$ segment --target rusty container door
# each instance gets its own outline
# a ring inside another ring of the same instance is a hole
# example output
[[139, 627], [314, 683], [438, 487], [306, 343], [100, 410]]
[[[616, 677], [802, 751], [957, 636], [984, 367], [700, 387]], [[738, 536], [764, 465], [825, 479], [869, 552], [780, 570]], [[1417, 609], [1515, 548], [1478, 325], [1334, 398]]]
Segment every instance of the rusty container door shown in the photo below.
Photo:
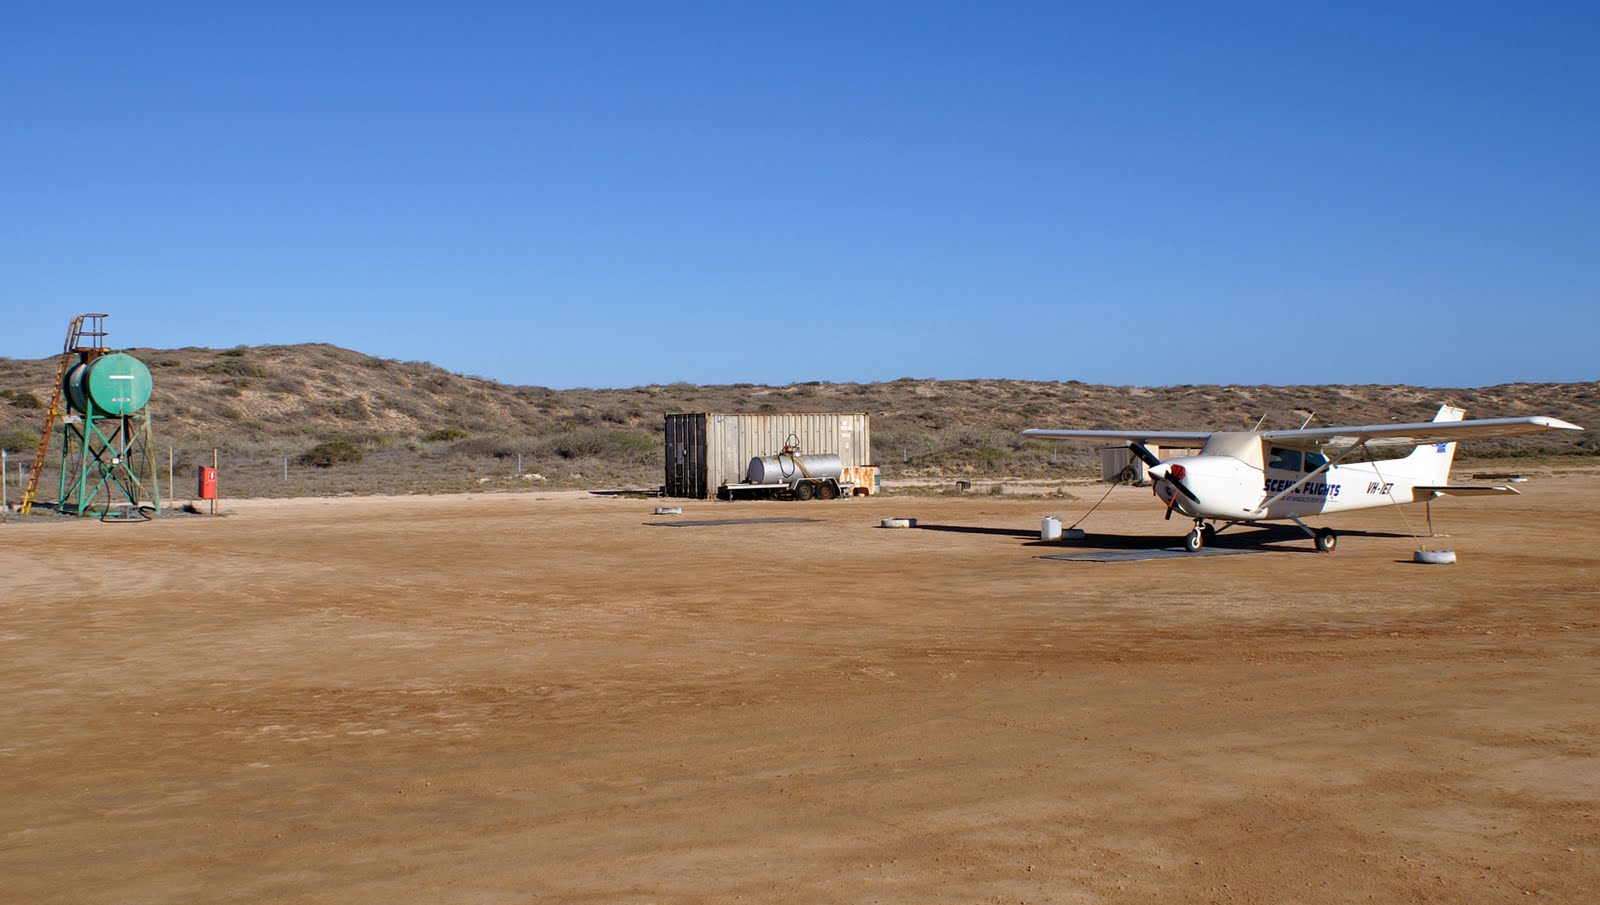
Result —
[[665, 416], [665, 481], [663, 491], [666, 496], [699, 499], [708, 499], [714, 487], [708, 482], [706, 425], [709, 415], [690, 413], [686, 414], [669, 414]]

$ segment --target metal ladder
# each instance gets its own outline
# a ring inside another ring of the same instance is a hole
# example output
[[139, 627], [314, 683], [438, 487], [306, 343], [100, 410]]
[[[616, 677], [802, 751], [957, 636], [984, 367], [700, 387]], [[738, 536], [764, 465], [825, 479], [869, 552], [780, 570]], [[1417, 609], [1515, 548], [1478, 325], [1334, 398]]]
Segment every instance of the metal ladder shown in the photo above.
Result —
[[[82, 314], [73, 317], [70, 323], [54, 382], [54, 386], [26, 490], [18, 510], [21, 515], [30, 515], [37, 492], [56, 419], [61, 415], [64, 378], [75, 354], [104, 352], [103, 340], [107, 333], [102, 324], [106, 314]], [[92, 342], [88, 345], [83, 344], [86, 339]]]

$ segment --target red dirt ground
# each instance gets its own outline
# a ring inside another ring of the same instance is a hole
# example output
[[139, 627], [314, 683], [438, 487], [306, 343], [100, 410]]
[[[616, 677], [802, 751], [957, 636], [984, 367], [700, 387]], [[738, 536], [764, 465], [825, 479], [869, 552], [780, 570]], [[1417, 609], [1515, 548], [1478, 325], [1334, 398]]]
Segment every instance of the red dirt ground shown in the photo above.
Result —
[[[227, 517], [174, 519], [133, 526], [80, 521], [0, 526], [0, 682], [0, 899], [17, 902], [1037, 902], [1593, 902], [1600, 887], [1600, 558], [1600, 477], [1568, 475], [1526, 485], [1522, 498], [1446, 500], [1434, 514], [1459, 565], [1414, 566], [1406, 521], [1394, 510], [1348, 516], [1336, 555], [1291, 538], [1258, 555], [1108, 564], [1047, 561], [1036, 537], [1041, 516], [1077, 517], [1089, 504], [980, 498], [686, 505], [683, 517], [654, 517], [655, 501], [546, 494], [226, 503]], [[1122, 491], [1088, 521], [1089, 530], [1176, 539], [1184, 526], [1162, 520], [1146, 491]], [[663, 521], [769, 517], [815, 521], [671, 528]], [[878, 529], [884, 516], [918, 517], [921, 530]]]

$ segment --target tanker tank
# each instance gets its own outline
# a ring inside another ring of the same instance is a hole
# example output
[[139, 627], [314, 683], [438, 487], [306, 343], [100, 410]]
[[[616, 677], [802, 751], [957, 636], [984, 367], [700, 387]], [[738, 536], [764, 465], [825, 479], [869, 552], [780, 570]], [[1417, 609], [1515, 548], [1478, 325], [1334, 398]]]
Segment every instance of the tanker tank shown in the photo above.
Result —
[[784, 454], [775, 456], [751, 458], [747, 472], [747, 481], [751, 484], [786, 485], [796, 480], [807, 478], [818, 480], [839, 480], [844, 472], [841, 457], [835, 454]]

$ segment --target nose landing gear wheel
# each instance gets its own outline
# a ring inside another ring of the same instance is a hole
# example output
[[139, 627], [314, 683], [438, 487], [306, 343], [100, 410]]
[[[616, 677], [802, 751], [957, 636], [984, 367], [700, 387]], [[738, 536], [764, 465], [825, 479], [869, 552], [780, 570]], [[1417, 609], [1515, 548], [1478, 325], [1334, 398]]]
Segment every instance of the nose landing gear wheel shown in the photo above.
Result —
[[1333, 553], [1337, 544], [1337, 536], [1331, 529], [1323, 528], [1317, 531], [1314, 540], [1317, 551], [1323, 553]]
[[1205, 525], [1199, 527], [1202, 537], [1202, 546], [1209, 546], [1214, 543], [1217, 532], [1215, 527], [1211, 525]]
[[1196, 528], [1184, 537], [1184, 545], [1187, 552], [1196, 552], [1203, 547], [1205, 539], [1202, 529]]

